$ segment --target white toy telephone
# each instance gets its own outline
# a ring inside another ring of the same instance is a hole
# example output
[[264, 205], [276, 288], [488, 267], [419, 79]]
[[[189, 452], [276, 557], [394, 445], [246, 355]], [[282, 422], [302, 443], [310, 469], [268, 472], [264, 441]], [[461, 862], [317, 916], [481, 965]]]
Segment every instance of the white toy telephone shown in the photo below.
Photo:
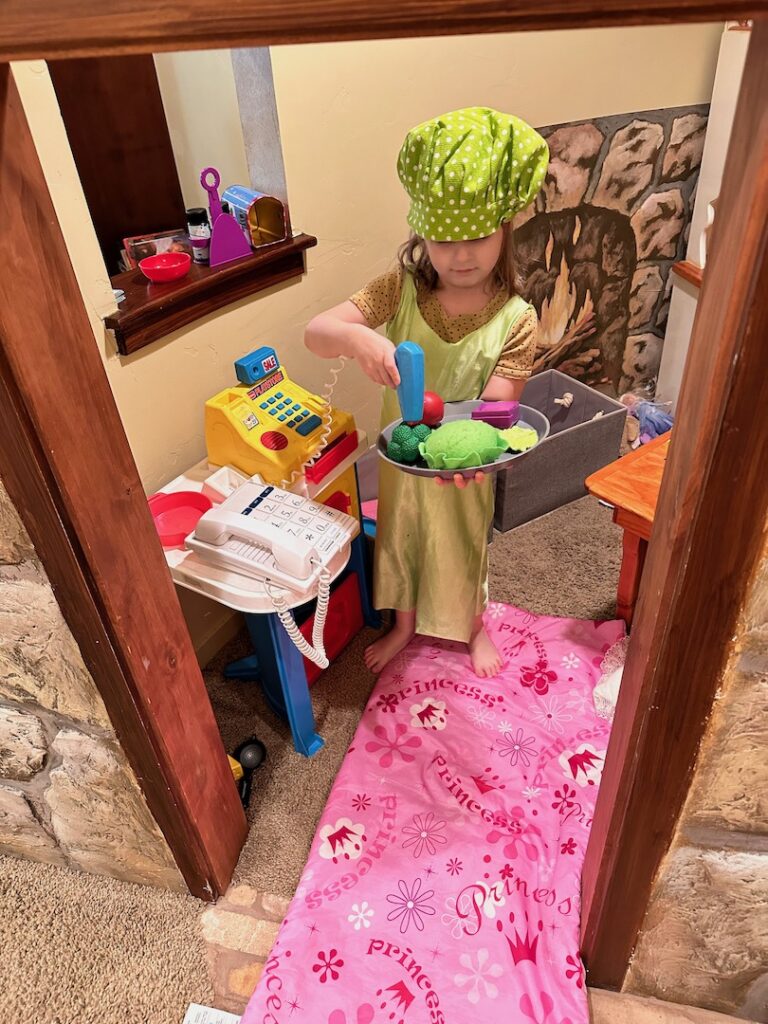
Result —
[[[322, 641], [331, 577], [330, 565], [342, 554], [342, 563], [348, 561], [351, 542], [360, 530], [357, 520], [335, 509], [315, 503], [299, 495], [271, 486], [249, 482], [238, 488], [220, 505], [205, 513], [185, 543], [203, 559], [224, 570], [263, 580], [286, 631], [302, 653], [324, 669], [328, 664]], [[283, 590], [287, 589], [298, 598], [313, 596], [317, 584], [317, 602], [311, 647], [304, 639], [288, 609]]]

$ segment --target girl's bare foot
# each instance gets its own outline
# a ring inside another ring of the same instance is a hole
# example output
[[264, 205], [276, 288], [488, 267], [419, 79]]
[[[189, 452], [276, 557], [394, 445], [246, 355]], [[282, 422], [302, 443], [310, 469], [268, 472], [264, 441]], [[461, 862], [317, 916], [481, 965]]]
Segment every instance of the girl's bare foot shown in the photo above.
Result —
[[480, 618], [479, 624], [469, 642], [469, 649], [473, 670], [478, 677], [487, 678], [497, 675], [502, 666], [502, 658], [485, 629]]
[[379, 674], [394, 656], [404, 649], [414, 635], [414, 631], [395, 626], [389, 633], [369, 646], [365, 652], [365, 664], [372, 673]]
[[364, 659], [367, 667], [373, 674], [379, 674], [394, 656], [406, 647], [414, 635], [415, 631], [415, 611], [407, 612], [396, 611], [396, 617], [395, 624], [391, 631], [368, 647], [365, 652]]

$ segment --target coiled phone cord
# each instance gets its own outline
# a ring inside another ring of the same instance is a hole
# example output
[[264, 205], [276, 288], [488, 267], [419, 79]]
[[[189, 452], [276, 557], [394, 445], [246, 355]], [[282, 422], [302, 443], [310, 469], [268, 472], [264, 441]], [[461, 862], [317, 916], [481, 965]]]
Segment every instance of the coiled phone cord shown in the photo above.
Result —
[[303, 475], [311, 462], [318, 458], [328, 444], [332, 430], [333, 418], [331, 400], [334, 391], [340, 374], [346, 364], [348, 357], [340, 355], [338, 364], [331, 368], [329, 379], [319, 397], [322, 399], [324, 407], [322, 414], [322, 430], [319, 437], [317, 446], [309, 457], [298, 468], [293, 470], [289, 478], [284, 479], [278, 486], [286, 490], [290, 490], [291, 486]]
[[[299, 629], [282, 596], [275, 596], [268, 584], [267, 588], [278, 616], [293, 643], [302, 654], [322, 669], [328, 668], [329, 663], [323, 641], [323, 635], [330, 598], [330, 571], [323, 565], [319, 573], [317, 601], [312, 636], [312, 645], [308, 643]], [[317, 446], [310, 457], [286, 479], [277, 486], [288, 491], [298, 478], [303, 476], [309, 464], [319, 456], [328, 444], [333, 427], [333, 417], [331, 401], [339, 376], [348, 360], [347, 356], [340, 356], [337, 365], [331, 368], [330, 376], [320, 395], [324, 405], [322, 416], [322, 429]]]
[[310, 645], [301, 632], [288, 607], [282, 592], [275, 593], [269, 583], [267, 588], [274, 607], [282, 624], [290, 638], [301, 654], [322, 669], [327, 668], [329, 664], [324, 645], [323, 636], [330, 598], [331, 575], [327, 567], [320, 565], [317, 599], [312, 634], [312, 644]]

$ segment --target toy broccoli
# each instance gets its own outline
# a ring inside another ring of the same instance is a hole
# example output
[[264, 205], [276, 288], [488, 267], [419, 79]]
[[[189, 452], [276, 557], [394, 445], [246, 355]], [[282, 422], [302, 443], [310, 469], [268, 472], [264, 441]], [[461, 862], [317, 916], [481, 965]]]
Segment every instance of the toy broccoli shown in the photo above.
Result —
[[412, 465], [416, 462], [419, 456], [419, 445], [428, 439], [432, 431], [425, 423], [412, 427], [403, 423], [394, 429], [387, 448], [387, 456], [392, 460], [401, 464]]

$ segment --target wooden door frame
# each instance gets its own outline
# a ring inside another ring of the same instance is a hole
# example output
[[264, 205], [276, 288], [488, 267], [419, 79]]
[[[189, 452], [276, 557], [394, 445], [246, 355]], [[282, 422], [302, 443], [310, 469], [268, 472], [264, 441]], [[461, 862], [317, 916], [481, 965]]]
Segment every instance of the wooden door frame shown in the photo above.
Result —
[[[768, 21], [760, 20], [753, 33], [719, 204], [717, 228], [704, 280], [681, 393], [679, 412], [640, 595], [625, 676], [584, 872], [583, 948], [592, 984], [618, 988], [623, 979], [658, 866], [671, 841], [728, 649], [729, 639], [760, 549], [768, 503], [768, 483], [757, 471], [768, 453], [765, 374], [760, 372], [768, 331], [768, 111], [766, 88]], [[30, 249], [0, 242], [0, 377], [14, 402], [15, 417], [11, 440], [0, 446], [0, 467], [57, 590], [59, 601], [92, 670], [98, 666], [92, 629], [110, 642], [110, 674], [95, 678], [158, 821], [179, 861], [177, 833], [192, 837], [200, 860], [206, 859], [205, 800], [194, 801], [183, 781], [191, 759], [164, 746], [169, 720], [160, 721], [152, 699], [166, 686], [175, 687], [176, 714], [187, 684], [192, 699], [203, 697], [191, 647], [152, 527], [136, 471], [96, 349], [23, 115], [16, 110], [14, 131], [0, 134], [0, 196], [7, 225], [21, 229]], [[386, 6], [330, 0], [244, 0], [233, 9], [198, 0], [174, 0], [157, 7], [144, 0], [117, 0], [107, 12], [97, 0], [37, 0], [30, 15], [26, 0], [8, 0], [0, 27], [0, 59], [43, 58], [380, 37], [737, 19], [768, 15], [766, 0], [610, 0], [510, 0], [395, 0]], [[94, 457], [46, 406], [61, 349], [83, 366], [100, 414], [88, 427]], [[141, 566], [136, 593], [148, 599], [155, 614], [169, 617], [166, 647], [145, 615], [122, 617], [112, 561], [120, 543], [131, 546], [127, 561]], [[2, 197], [5, 190], [30, 180], [38, 205], [37, 238], [44, 232], [55, 258], [46, 259]], [[96, 472], [106, 469], [103, 453], [117, 464], [98, 484], [103, 498], [118, 506], [128, 526], [114, 542], [89, 511]], [[42, 311], [33, 311], [34, 331], [23, 331], [30, 295], [25, 274], [45, 283]], [[67, 544], [83, 585], [68, 588], [54, 542]], [[61, 322], [62, 300], [71, 319], [64, 347], [43, 336]], [[135, 655], [148, 642], [156, 645], [157, 673], [143, 670]], [[118, 725], [120, 707], [131, 710], [136, 730]], [[164, 786], [179, 798], [165, 807], [157, 791]], [[238, 829], [230, 829], [227, 864], [239, 840]], [[192, 864], [185, 872], [187, 879], [203, 877]], [[22, 143], [24, 170], [19, 175], [18, 143]]]
[[247, 832], [247, 824], [197, 661], [62, 235], [10, 67], [0, 64], [0, 359], [0, 475], [30, 535], [64, 615], [105, 704], [118, 738], [191, 893], [212, 900], [226, 889]]
[[761, 557], [768, 519], [768, 339], [768, 19], [753, 27], [718, 203], [718, 217], [700, 293], [669, 452], [644, 569], [621, 690], [583, 873], [582, 949], [593, 982], [602, 987], [620, 987], [646, 910], [654, 878], [674, 835], [748, 585]]

